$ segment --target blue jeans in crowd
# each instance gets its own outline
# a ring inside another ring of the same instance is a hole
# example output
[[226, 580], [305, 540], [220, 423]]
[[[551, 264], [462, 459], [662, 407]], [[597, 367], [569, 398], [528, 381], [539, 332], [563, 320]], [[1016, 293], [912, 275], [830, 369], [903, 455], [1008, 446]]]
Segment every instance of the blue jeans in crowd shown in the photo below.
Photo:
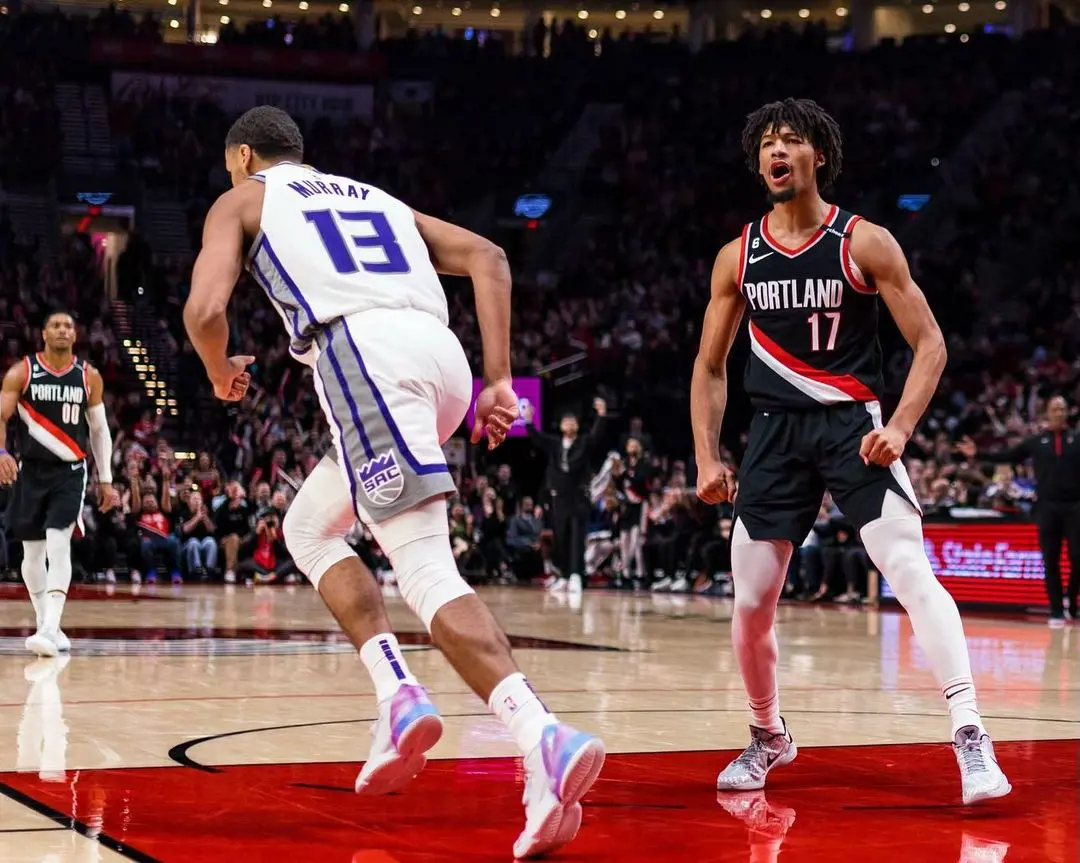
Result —
[[209, 570], [214, 569], [216, 565], [218, 552], [217, 542], [214, 537], [207, 536], [202, 538], [190, 538], [184, 541], [183, 549], [189, 573], [201, 568]]
[[175, 577], [179, 577], [180, 567], [180, 540], [175, 536], [171, 535], [167, 537], [143, 537], [140, 543], [140, 550], [144, 568], [148, 576], [153, 576], [156, 570], [156, 554], [161, 552], [169, 570]]

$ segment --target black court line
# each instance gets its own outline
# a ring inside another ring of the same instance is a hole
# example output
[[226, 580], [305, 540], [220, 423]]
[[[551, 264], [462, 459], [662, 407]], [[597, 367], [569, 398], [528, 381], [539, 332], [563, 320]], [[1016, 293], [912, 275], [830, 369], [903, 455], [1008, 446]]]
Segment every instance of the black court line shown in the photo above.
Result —
[[289, 787], [314, 790], [318, 790], [351, 794], [355, 794], [355, 789], [351, 787], [337, 786], [317, 784], [307, 783], [291, 783]]
[[152, 856], [120, 841], [103, 832], [97, 832], [83, 822], [56, 809], [0, 781], [0, 793], [12, 800], [26, 807], [59, 825], [63, 829], [72, 830], [93, 841], [99, 842], [102, 846], [138, 863], [163, 863], [159, 859]]
[[57, 826], [55, 827], [29, 828], [20, 828], [0, 829], [0, 834], [32, 833], [51, 832], [68, 832], [69, 828]]
[[[203, 764], [190, 757], [189, 751], [196, 746], [212, 741], [261, 732], [369, 722], [375, 721], [375, 717], [362, 717], [357, 719], [325, 721], [252, 728], [205, 736], [187, 741], [172, 747], [168, 752], [168, 757], [178, 765], [210, 773], [223, 773], [225, 767], [252, 766], [248, 765], [225, 765], [218, 767]], [[558, 715], [565, 716], [603, 713], [607, 715], [671, 713], [671, 709], [659, 708], [627, 709], [617, 711], [588, 709], [558, 711]], [[785, 710], [787, 715], [846, 715], [884, 717], [892, 717], [898, 714], [879, 711], [825, 710]], [[1080, 725], [1080, 720], [1003, 716], [988, 716], [982, 718], [993, 721], [1031, 721], [1060, 723]], [[720, 709], [719, 708], [683, 708], [675, 712], [686, 713], [743, 713], [745, 708]], [[879, 744], [855, 744], [879, 746], [935, 745], [949, 745], [949, 741], [933, 741], [921, 743], [903, 742]], [[444, 718], [465, 718], [488, 717], [487, 711], [481, 712], [439, 714]], [[903, 715], [940, 719], [943, 713], [909, 713]], [[627, 752], [610, 755], [640, 754]], [[724, 751], [720, 750], [691, 750], [696, 751]], [[1059, 738], [1068, 741], [1074, 738]]]

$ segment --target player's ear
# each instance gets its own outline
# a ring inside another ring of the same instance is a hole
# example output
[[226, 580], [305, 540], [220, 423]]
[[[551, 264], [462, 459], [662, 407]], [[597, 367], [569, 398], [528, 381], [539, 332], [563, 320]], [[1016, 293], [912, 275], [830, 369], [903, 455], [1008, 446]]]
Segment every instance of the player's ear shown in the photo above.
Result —
[[826, 162], [824, 154], [822, 150], [815, 150], [815, 168], [818, 169], [822, 168]]

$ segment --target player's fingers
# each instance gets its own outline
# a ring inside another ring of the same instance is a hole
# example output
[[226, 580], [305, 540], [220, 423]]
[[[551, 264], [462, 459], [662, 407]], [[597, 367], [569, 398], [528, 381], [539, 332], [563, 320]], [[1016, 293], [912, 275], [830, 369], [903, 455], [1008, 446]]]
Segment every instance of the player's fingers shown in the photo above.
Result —
[[483, 421], [477, 415], [470, 439], [472, 444], [476, 444], [480, 441], [484, 427]]

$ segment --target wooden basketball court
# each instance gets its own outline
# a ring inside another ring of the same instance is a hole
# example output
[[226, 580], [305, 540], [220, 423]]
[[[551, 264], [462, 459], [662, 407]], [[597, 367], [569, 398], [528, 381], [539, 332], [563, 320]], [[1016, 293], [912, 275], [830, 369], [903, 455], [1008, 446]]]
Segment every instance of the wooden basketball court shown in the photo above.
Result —
[[[351, 785], [367, 750], [375, 703], [364, 669], [311, 588], [304, 587], [220, 588], [74, 588], [64, 622], [73, 643], [71, 659], [35, 660], [22, 647], [31, 629], [31, 608], [20, 586], [0, 587], [0, 861], [341, 861], [345, 863], [508, 860], [522, 821], [520, 773], [511, 739], [447, 666], [395, 592], [386, 596], [392, 619], [414, 670], [444, 714], [447, 731], [427, 769], [403, 796], [357, 799]], [[730, 602], [708, 598], [589, 593], [579, 602], [531, 590], [495, 589], [484, 593], [514, 642], [517, 659], [552, 711], [605, 739], [609, 762], [586, 802], [580, 838], [553, 858], [571, 861], [922, 861], [1076, 863], [1077, 845], [1080, 627], [1051, 631], [1042, 620], [965, 617], [981, 708], [1015, 790], [1009, 798], [972, 811], [959, 806], [959, 782], [943, 704], [902, 612], [785, 605], [780, 611], [782, 710], [801, 749], [796, 763], [773, 774], [767, 792], [717, 797], [714, 775], [747, 740], [748, 713], [730, 645]]]

